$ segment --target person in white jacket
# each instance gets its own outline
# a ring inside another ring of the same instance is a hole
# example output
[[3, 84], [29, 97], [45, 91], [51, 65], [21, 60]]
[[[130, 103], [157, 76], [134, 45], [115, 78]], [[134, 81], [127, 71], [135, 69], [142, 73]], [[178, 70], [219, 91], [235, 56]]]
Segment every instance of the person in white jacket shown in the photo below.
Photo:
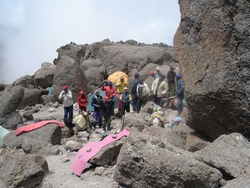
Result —
[[166, 95], [168, 88], [167, 82], [165, 81], [164, 80], [166, 76], [162, 74], [160, 74], [160, 77], [155, 80], [154, 81], [151, 88], [153, 92], [153, 100], [156, 105], [161, 106], [162, 97], [164, 97]]
[[137, 106], [136, 109], [137, 113], [139, 113], [141, 108], [142, 107], [146, 104], [148, 97], [148, 95], [150, 91], [148, 85], [145, 83], [144, 83], [142, 78], [139, 78], [139, 84], [137, 86], [137, 90], [136, 88], [138, 100], [137, 102]]
[[72, 93], [68, 88], [68, 86], [63, 86], [63, 90], [58, 97], [58, 98], [63, 100], [64, 110], [64, 119], [70, 118], [72, 121], [73, 117], [73, 104]]

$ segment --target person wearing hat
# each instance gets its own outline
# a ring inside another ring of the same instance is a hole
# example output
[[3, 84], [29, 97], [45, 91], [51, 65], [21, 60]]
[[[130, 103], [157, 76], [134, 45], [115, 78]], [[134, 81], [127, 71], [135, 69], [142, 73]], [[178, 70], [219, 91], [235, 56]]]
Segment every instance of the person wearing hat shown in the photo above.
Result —
[[168, 88], [167, 83], [163, 80], [165, 79], [165, 75], [161, 74], [160, 73], [160, 77], [155, 80], [154, 81], [151, 88], [153, 92], [153, 101], [156, 105], [161, 106], [161, 101], [163, 96], [164, 97], [166, 95]]
[[150, 77], [151, 75], [154, 79], [154, 80], [160, 77], [159, 76], [159, 75], [154, 72], [155, 71], [150, 71]]
[[[91, 106], [95, 107], [94, 108], [94, 111], [93, 116], [96, 121], [98, 121], [98, 124], [101, 129], [102, 125], [102, 107], [101, 103], [103, 99], [103, 97], [99, 94], [99, 90], [95, 90], [93, 97], [92, 95], [92, 99]], [[94, 125], [93, 127], [95, 130], [96, 126], [96, 125]]]
[[122, 104], [122, 108], [121, 113], [122, 113], [121, 115], [123, 116], [125, 112], [126, 110], [126, 112], [130, 112], [130, 103], [132, 99], [131, 95], [129, 94], [127, 86], [126, 88], [125, 86], [124, 91], [120, 96], [120, 100]]
[[137, 104], [137, 113], [139, 113], [141, 108], [142, 107], [146, 104], [148, 97], [148, 95], [150, 91], [148, 85], [145, 83], [144, 83], [142, 78], [139, 78], [139, 84], [137, 86], [137, 95], [138, 99]]
[[181, 74], [179, 72], [176, 76], [177, 84], [177, 90], [175, 94], [175, 96], [177, 99], [177, 104], [176, 106], [178, 113], [179, 116], [183, 111], [183, 104], [184, 94], [184, 90], [185, 88], [181, 78]]
[[170, 71], [168, 71], [167, 76], [168, 87], [167, 98], [171, 97], [172, 95], [173, 97], [176, 91], [176, 87], [175, 80], [176, 74], [174, 70], [174, 68], [172, 65], [170, 68]]
[[85, 111], [86, 112], [88, 104], [88, 100], [86, 95], [85, 95], [84, 91], [80, 91], [79, 95], [77, 99], [78, 104], [80, 112], [81, 111]]
[[73, 105], [72, 92], [67, 88], [69, 87], [65, 85], [64, 87], [63, 85], [63, 92], [62, 90], [58, 97], [61, 101], [61, 99], [63, 100], [64, 112], [64, 119], [68, 119], [67, 118], [71, 119], [72, 122], [73, 116]]
[[156, 74], [160, 76], [162, 73], [160, 70], [160, 67], [156, 67], [155, 71], [156, 69]]

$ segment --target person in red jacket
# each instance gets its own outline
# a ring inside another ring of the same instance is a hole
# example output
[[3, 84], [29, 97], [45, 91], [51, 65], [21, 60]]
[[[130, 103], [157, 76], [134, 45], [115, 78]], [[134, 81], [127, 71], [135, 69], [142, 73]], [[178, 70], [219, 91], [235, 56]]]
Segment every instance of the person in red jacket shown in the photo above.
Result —
[[102, 90], [106, 92], [106, 97], [107, 95], [108, 99], [113, 99], [114, 97], [115, 95], [116, 97], [116, 91], [115, 87], [114, 87], [112, 82], [107, 80], [104, 80], [101, 89]]
[[77, 99], [78, 104], [80, 111], [84, 110], [85, 112], [87, 110], [88, 102], [87, 96], [85, 95], [84, 91], [80, 91], [80, 93]]

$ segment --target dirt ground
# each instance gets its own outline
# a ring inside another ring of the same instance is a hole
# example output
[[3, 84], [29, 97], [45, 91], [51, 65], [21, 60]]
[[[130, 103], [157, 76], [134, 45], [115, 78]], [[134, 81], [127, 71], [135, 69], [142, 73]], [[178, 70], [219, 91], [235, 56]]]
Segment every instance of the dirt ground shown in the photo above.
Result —
[[[47, 173], [44, 179], [42, 188], [80, 188], [78, 187], [85, 188], [104, 188], [102, 187], [109, 188], [122, 188], [113, 178], [115, 166], [105, 167], [100, 167], [94, 168], [89, 164], [90, 167], [85, 169], [85, 170], [80, 177], [74, 174], [70, 168], [76, 156], [76, 152], [69, 152], [64, 149], [63, 145], [59, 146], [61, 152], [57, 155], [44, 156], [48, 163], [49, 169], [49, 173]], [[45, 117], [51, 117], [51, 116], [60, 118], [63, 114], [63, 106], [61, 105], [53, 112], [49, 112], [49, 110], [45, 109], [33, 114], [34, 118]], [[98, 141], [100, 140], [100, 136], [103, 132], [102, 128], [98, 128], [93, 131], [90, 137], [89, 142]], [[113, 119], [111, 126], [113, 129], [108, 133], [112, 134], [118, 129], [120, 129], [121, 125], [121, 119]], [[165, 114], [169, 122], [171, 121], [173, 117], [177, 115], [177, 111], [171, 110], [167, 110]], [[78, 110], [74, 108], [74, 115], [78, 115]], [[167, 128], [168, 126], [166, 123], [165, 127]]]

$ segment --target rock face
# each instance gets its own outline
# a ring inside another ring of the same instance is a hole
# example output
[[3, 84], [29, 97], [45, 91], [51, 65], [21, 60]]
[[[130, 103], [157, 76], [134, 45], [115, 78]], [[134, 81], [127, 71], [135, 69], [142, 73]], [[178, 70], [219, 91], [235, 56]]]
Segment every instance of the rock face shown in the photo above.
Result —
[[[15, 86], [17, 87], [13, 87], [8, 90], [3, 90], [5, 91], [1, 92], [0, 99], [1, 103], [0, 108], [0, 124], [4, 127], [12, 129], [13, 128], [14, 129], [17, 127], [18, 123], [22, 123], [20, 116], [16, 115], [19, 113], [15, 113], [15, 111], [20, 103], [24, 95], [24, 88], [21, 86]], [[14, 122], [13, 123], [13, 119], [18, 120]], [[15, 117], [15, 118], [12, 117], [16, 116]], [[12, 123], [9, 122], [11, 121]]]
[[52, 63], [44, 62], [39, 70], [35, 73], [34, 78], [36, 86], [42, 86], [40, 87], [44, 88], [52, 86], [53, 83], [54, 73], [56, 66], [57, 65], [50, 64]]
[[248, 140], [238, 133], [233, 133], [229, 135], [222, 135], [212, 143], [199, 151], [195, 152], [194, 157], [198, 160], [203, 162], [220, 170], [223, 174], [224, 179], [229, 180], [236, 178], [245, 177], [250, 177], [250, 149], [249, 151], [250, 144]]
[[54, 124], [49, 124], [47, 125], [42, 127], [36, 130], [34, 130], [30, 132], [24, 133], [18, 136], [15, 135], [15, 131], [8, 134], [4, 137], [3, 141], [3, 145], [4, 147], [15, 148], [22, 148], [25, 152], [26, 153], [39, 153], [41, 154], [50, 153], [50, 146], [58, 144], [60, 144], [61, 140], [61, 134], [62, 132], [58, 125]]
[[197, 0], [193, 1], [183, 0], [179, 0], [181, 15], [181, 22], [174, 38], [174, 45], [176, 54], [179, 61], [182, 77], [185, 85], [185, 93], [189, 111], [187, 123], [190, 127], [204, 133], [213, 140], [225, 133], [238, 132], [242, 133], [245, 137], [250, 138], [250, 112], [249, 108], [250, 104], [250, 68], [249, 64], [250, 56], [249, 49], [250, 51], [250, 10], [250, 1], [215, 1]]
[[41, 156], [35, 155], [21, 155], [9, 154], [5, 154], [2, 159], [4, 162], [0, 164], [0, 178], [3, 182], [2, 181], [3, 186], [1, 187], [35, 187], [40, 185], [41, 184], [45, 174], [49, 171], [48, 166], [48, 164], [45, 158]]
[[129, 136], [124, 143], [118, 156], [114, 179], [126, 187], [136, 188], [137, 187], [184, 187], [182, 188], [205, 187], [209, 188], [213, 187], [217, 187], [222, 176], [222, 175], [218, 170], [207, 165], [206, 164], [194, 159], [190, 153], [184, 150], [175, 147], [168, 143], [161, 140], [160, 138], [148, 135], [140, 134], [134, 134]]

